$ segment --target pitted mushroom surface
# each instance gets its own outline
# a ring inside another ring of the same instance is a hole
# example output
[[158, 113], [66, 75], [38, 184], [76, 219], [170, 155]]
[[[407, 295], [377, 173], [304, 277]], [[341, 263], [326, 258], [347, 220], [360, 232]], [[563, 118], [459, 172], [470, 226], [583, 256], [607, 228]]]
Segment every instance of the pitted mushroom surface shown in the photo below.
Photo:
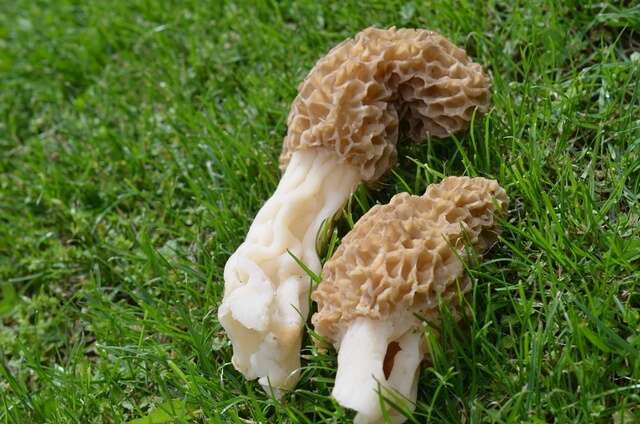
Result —
[[297, 382], [299, 376], [302, 329], [308, 315], [309, 278], [293, 257], [305, 263], [312, 272], [319, 273], [322, 267], [316, 250], [316, 238], [323, 223], [332, 219], [362, 181], [373, 182], [395, 163], [398, 135], [403, 129], [416, 139], [431, 134], [442, 138], [466, 127], [474, 110], [486, 111], [488, 103], [488, 82], [479, 65], [472, 63], [464, 52], [436, 33], [424, 30], [384, 30], [369, 28], [336, 47], [318, 62], [302, 85], [290, 113], [281, 159], [283, 174], [275, 192], [258, 212], [244, 241], [230, 257], [224, 269], [225, 293], [217, 314], [233, 345], [233, 366], [249, 379], [257, 379], [264, 388], [278, 397]]
[[497, 217], [506, 209], [508, 201], [505, 191], [495, 181], [482, 178], [448, 177], [438, 184], [430, 185], [422, 197], [402, 193], [394, 196], [389, 204], [375, 206], [361, 218], [323, 268], [322, 281], [311, 297], [318, 305], [318, 312], [311, 318], [316, 331], [332, 342], [338, 351], [338, 369], [333, 395], [342, 405], [357, 410], [360, 422], [376, 422], [382, 418], [376, 391], [378, 384], [396, 391], [408, 400], [415, 401], [419, 368], [423, 355], [419, 316], [437, 323], [441, 304], [446, 303], [455, 316], [464, 294], [472, 288], [464, 272], [464, 262], [471, 253], [482, 254], [496, 241], [499, 230]]
[[445, 137], [467, 128], [474, 111], [486, 112], [489, 105], [489, 83], [480, 65], [471, 61], [464, 51], [436, 32], [418, 29], [382, 29], [370, 28], [337, 46], [319, 61], [299, 88], [299, 93], [293, 103], [288, 120], [288, 129], [280, 159], [281, 167], [286, 168], [292, 152], [303, 149], [319, 147], [333, 151], [336, 156], [358, 168], [362, 179], [366, 181], [376, 180], [395, 163], [398, 136], [401, 128], [412, 140], [423, 140], [426, 136]]

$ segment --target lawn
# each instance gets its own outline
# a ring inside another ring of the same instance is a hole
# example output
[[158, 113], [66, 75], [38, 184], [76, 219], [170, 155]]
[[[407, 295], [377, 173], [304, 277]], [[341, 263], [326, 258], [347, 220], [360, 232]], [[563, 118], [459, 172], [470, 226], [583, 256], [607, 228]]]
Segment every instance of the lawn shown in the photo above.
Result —
[[340, 236], [369, 207], [407, 189], [418, 194], [443, 175], [478, 175], [497, 179], [510, 195], [511, 203], [501, 240], [471, 273], [473, 313], [460, 325], [445, 325], [441, 341], [433, 341], [433, 359], [422, 371], [416, 412], [411, 422], [640, 422], [640, 7], [633, 2], [557, 1], [429, 1], [261, 2], [117, 0], [99, 1], [0, 0], [0, 421], [9, 423], [124, 422], [143, 417], [179, 422], [349, 422], [352, 415], [329, 397], [337, 363], [334, 351], [323, 352], [305, 337], [302, 382], [280, 403], [266, 396], [255, 382], [247, 382], [230, 365], [231, 347], [215, 316], [223, 289], [222, 270], [228, 256], [240, 244], [256, 211], [274, 190], [280, 176], [276, 161], [286, 128], [286, 117], [300, 81], [327, 49], [369, 25], [436, 29], [462, 47], [492, 75], [492, 109], [462, 137], [401, 146], [398, 165], [376, 188], [363, 188], [338, 226]]

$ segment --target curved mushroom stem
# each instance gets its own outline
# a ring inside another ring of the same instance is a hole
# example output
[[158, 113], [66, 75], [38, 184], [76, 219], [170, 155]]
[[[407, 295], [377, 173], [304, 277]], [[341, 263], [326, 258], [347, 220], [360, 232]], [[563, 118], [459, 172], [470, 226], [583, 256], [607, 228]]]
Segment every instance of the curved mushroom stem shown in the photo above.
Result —
[[[379, 396], [381, 392], [395, 402], [402, 402], [405, 409], [412, 410], [415, 406], [420, 363], [423, 357], [422, 334], [414, 330], [416, 321], [410, 317], [404, 321], [397, 319], [374, 320], [366, 317], [360, 317], [353, 321], [342, 338], [339, 348], [338, 359], [338, 368], [332, 396], [343, 406], [358, 411], [353, 423], [359, 424], [384, 422]], [[402, 423], [406, 418], [389, 405], [388, 412], [392, 422]]]
[[291, 256], [289, 252], [304, 263], [315, 273], [320, 273], [321, 266], [316, 249], [316, 237], [323, 222], [333, 217], [344, 204], [360, 182], [359, 172], [350, 165], [340, 162], [331, 152], [311, 149], [295, 152], [274, 194], [258, 212], [245, 240], [228, 260], [224, 271], [225, 289], [224, 298], [218, 312], [219, 321], [225, 329], [233, 345], [233, 364], [248, 380], [257, 378], [264, 389], [279, 398], [283, 390], [293, 387], [299, 378], [300, 359], [299, 354], [303, 325], [307, 318], [309, 308], [308, 299], [310, 287], [309, 277]]

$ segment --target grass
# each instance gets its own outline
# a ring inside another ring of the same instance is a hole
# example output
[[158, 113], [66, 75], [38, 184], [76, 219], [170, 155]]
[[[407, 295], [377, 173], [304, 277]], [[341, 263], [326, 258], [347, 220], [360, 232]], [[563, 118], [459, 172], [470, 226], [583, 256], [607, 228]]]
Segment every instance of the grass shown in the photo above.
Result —
[[362, 190], [339, 226], [340, 234], [369, 206], [407, 188], [418, 193], [445, 173], [497, 177], [513, 199], [502, 238], [482, 265], [474, 269], [473, 313], [464, 325], [446, 325], [440, 341], [432, 340], [433, 363], [422, 370], [414, 422], [636, 422], [640, 421], [640, 7], [633, 2], [557, 1], [474, 1], [299, 2], [114, 0], [108, 2], [0, 0], [0, 421], [13, 423], [124, 422], [144, 417], [177, 422], [347, 422], [352, 415], [329, 398], [336, 365], [334, 352], [321, 353], [305, 338], [303, 379], [282, 404], [265, 396], [255, 382], [246, 382], [230, 365], [231, 348], [215, 316], [222, 291], [222, 266], [239, 244], [257, 210], [278, 182], [277, 155], [286, 127], [286, 116], [297, 86], [314, 62], [336, 43], [369, 25], [423, 27], [440, 31], [465, 49], [491, 73], [493, 109], [462, 138], [401, 147], [399, 164], [377, 190]]

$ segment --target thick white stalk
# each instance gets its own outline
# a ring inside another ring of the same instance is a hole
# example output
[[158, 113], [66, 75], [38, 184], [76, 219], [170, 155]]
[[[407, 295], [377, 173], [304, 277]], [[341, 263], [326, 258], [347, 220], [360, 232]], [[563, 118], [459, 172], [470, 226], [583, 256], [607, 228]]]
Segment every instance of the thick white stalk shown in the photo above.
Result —
[[307, 319], [310, 279], [287, 251], [303, 261], [314, 273], [320, 273], [321, 265], [316, 250], [316, 238], [323, 221], [332, 218], [348, 199], [360, 181], [358, 170], [338, 160], [331, 152], [320, 150], [307, 150], [295, 152], [275, 192], [256, 215], [245, 240], [229, 259], [224, 269], [225, 291], [224, 298], [218, 312], [219, 321], [225, 329], [233, 345], [233, 365], [248, 379], [257, 379], [267, 392], [272, 392], [279, 397], [283, 390], [293, 387], [299, 378], [300, 359], [299, 354], [303, 326]]
[[[332, 396], [343, 406], [358, 411], [353, 423], [360, 424], [384, 423], [383, 415], [380, 405], [380, 392], [395, 401], [403, 403], [406, 409], [412, 410], [415, 405], [420, 364], [423, 358], [421, 331], [415, 331], [418, 326], [416, 320], [409, 314], [396, 314], [383, 320], [375, 320], [363, 317], [358, 318], [352, 322], [341, 339], [338, 355], [338, 368]], [[392, 407], [387, 407], [388, 413], [393, 423], [405, 422], [405, 418]], [[398, 344], [399, 349], [392, 358], [386, 358], [390, 345], [393, 341]], [[391, 361], [388, 379], [385, 375], [385, 359]]]
[[349, 327], [342, 339], [338, 353], [338, 367], [332, 395], [342, 406], [352, 409], [366, 415], [375, 415], [379, 411], [378, 404], [378, 393], [379, 384], [384, 385], [385, 379], [383, 365], [392, 330], [391, 326], [386, 321], [376, 321], [362, 317], [355, 320]]

